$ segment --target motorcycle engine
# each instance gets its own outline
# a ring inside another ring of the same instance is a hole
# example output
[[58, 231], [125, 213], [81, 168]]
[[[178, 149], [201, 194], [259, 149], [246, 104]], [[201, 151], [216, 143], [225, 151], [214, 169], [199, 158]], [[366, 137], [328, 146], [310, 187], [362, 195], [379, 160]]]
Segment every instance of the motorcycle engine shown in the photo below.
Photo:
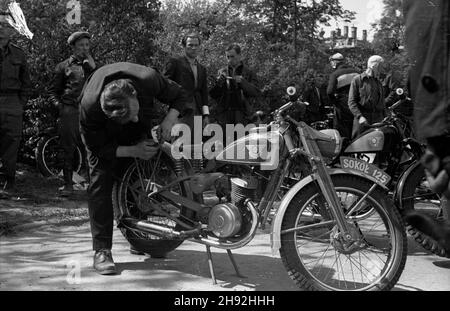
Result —
[[220, 238], [229, 238], [238, 236], [246, 233], [251, 221], [251, 215], [244, 203], [247, 198], [254, 200], [256, 197], [257, 183], [257, 179], [251, 178], [241, 179], [243, 178], [231, 178], [231, 203], [226, 203], [215, 205], [209, 213], [208, 220], [208, 227], [214, 235]]

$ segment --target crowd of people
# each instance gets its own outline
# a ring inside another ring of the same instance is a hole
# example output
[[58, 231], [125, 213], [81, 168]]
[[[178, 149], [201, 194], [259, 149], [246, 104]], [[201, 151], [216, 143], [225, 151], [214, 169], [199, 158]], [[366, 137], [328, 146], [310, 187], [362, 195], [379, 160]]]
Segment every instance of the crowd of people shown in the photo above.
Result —
[[[94, 258], [94, 267], [101, 274], [115, 274], [115, 266], [111, 256], [113, 221], [111, 195], [113, 181], [130, 158], [150, 159], [157, 152], [157, 146], [145, 138], [153, 126], [152, 117], [154, 99], [169, 105], [169, 111], [160, 125], [161, 134], [166, 140], [170, 140], [172, 127], [181, 121], [194, 129], [194, 116], [202, 116], [203, 126], [210, 122], [210, 97], [217, 102], [216, 120], [220, 125], [246, 123], [265, 115], [259, 111], [255, 113], [249, 99], [263, 96], [257, 86], [256, 75], [243, 61], [241, 47], [233, 43], [224, 51], [228, 64], [220, 69], [213, 85], [208, 90], [207, 69], [200, 63], [201, 37], [194, 32], [184, 36], [181, 43], [182, 56], [170, 58], [161, 73], [152, 68], [130, 63], [99, 64], [90, 52], [90, 34], [81, 30], [72, 34], [66, 42], [72, 47], [72, 55], [56, 66], [53, 79], [48, 90], [51, 102], [59, 111], [58, 128], [61, 146], [64, 151], [64, 184], [59, 190], [61, 195], [69, 196], [73, 193], [72, 166], [75, 146], [82, 142], [86, 148], [89, 170], [88, 202], [93, 240]], [[334, 71], [330, 76], [325, 98], [311, 75], [307, 80], [303, 99], [310, 103], [303, 117], [306, 123], [326, 119], [324, 111], [325, 101], [334, 108], [334, 126], [343, 137], [351, 138], [363, 131], [365, 125], [381, 121], [385, 116], [386, 108], [396, 101], [395, 89], [400, 86], [385, 60], [376, 54], [367, 60], [367, 68], [363, 73], [347, 65], [344, 55], [337, 53], [329, 58]], [[1, 194], [5, 199], [14, 191], [17, 153], [21, 137], [23, 109], [31, 90], [31, 82], [24, 51], [10, 41], [13, 31], [6, 19], [8, 12], [0, 12], [0, 156], [4, 178], [1, 184]], [[447, 140], [445, 120], [435, 125], [432, 117], [448, 110], [448, 94], [438, 88], [441, 84], [435, 81], [433, 64], [425, 63], [431, 73], [422, 78], [424, 91], [446, 96], [439, 105], [439, 111], [435, 113], [435, 101], [427, 100], [429, 113], [418, 119], [428, 127], [433, 134], [427, 137], [434, 147], [428, 156], [443, 162], [433, 173], [435, 177], [448, 171], [447, 149], [439, 148], [440, 144]], [[414, 90], [421, 89], [415, 79]], [[441, 6], [448, 6], [448, 2], [442, 1]], [[417, 42], [409, 42], [413, 49]], [[442, 48], [448, 48], [448, 39]], [[419, 13], [414, 6], [411, 12]], [[442, 22], [448, 22], [448, 16]]]

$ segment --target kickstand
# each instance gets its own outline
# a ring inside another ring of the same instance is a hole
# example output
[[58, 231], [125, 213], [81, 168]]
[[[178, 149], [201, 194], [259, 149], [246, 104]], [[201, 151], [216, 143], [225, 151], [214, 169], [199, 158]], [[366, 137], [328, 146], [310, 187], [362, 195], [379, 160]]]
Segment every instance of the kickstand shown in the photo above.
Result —
[[217, 285], [217, 282], [215, 276], [213, 264], [212, 255], [210, 250], [210, 246], [206, 246], [207, 253], [208, 259], [209, 268], [210, 268], [211, 277], [213, 281], [213, 285]]
[[242, 278], [246, 278], [242, 274], [241, 275], [238, 269], [237, 265], [235, 261], [232, 253], [231, 250], [227, 250], [227, 252], [231, 262], [232, 262], [234, 268], [238, 277]]

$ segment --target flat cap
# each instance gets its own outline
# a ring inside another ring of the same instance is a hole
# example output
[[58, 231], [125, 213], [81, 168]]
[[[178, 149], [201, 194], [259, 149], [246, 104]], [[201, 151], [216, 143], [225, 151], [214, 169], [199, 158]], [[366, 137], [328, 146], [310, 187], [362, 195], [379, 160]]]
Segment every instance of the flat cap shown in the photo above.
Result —
[[91, 36], [88, 32], [78, 31], [79, 32], [75, 32], [70, 35], [67, 41], [69, 45], [73, 45], [76, 41], [83, 38], [87, 38], [90, 39], [91, 37]]

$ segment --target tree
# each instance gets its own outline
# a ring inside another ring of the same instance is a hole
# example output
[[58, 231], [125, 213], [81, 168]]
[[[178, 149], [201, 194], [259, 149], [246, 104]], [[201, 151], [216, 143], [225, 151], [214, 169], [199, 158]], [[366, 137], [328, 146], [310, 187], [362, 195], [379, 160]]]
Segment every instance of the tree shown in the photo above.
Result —
[[377, 51], [385, 54], [394, 52], [403, 44], [404, 38], [404, 31], [405, 29], [402, 11], [402, 0], [383, 0], [384, 6], [383, 17], [375, 24], [373, 26], [376, 31], [373, 43], [374, 47]]
[[393, 71], [399, 73], [401, 77], [404, 87], [406, 84], [407, 77], [410, 64], [406, 54], [402, 48], [404, 41], [404, 36], [405, 28], [402, 7], [402, 0], [383, 0], [384, 6], [383, 16], [377, 23], [373, 25], [376, 31], [374, 38], [373, 44], [375, 52], [385, 57], [385, 58], [391, 65]]
[[46, 99], [47, 95], [47, 88], [52, 78], [56, 64], [62, 61], [70, 56], [71, 50], [67, 43], [68, 36], [74, 31], [87, 30], [92, 34], [92, 49], [94, 57], [98, 63], [103, 64], [121, 61], [129, 61], [144, 64], [153, 64], [157, 48], [154, 43], [154, 35], [160, 26], [159, 17], [159, 1], [141, 0], [131, 1], [109, 0], [80, 0], [81, 8], [81, 24], [69, 24], [66, 17], [69, 10], [66, 6], [68, 0], [29, 0], [20, 3], [30, 30], [35, 34], [32, 41], [21, 38], [17, 40], [28, 55], [27, 59], [30, 68], [31, 78], [34, 85], [33, 94], [25, 109], [23, 138], [25, 142], [19, 154], [24, 158], [32, 158], [34, 137], [42, 130], [55, 124], [56, 118], [56, 113]]

